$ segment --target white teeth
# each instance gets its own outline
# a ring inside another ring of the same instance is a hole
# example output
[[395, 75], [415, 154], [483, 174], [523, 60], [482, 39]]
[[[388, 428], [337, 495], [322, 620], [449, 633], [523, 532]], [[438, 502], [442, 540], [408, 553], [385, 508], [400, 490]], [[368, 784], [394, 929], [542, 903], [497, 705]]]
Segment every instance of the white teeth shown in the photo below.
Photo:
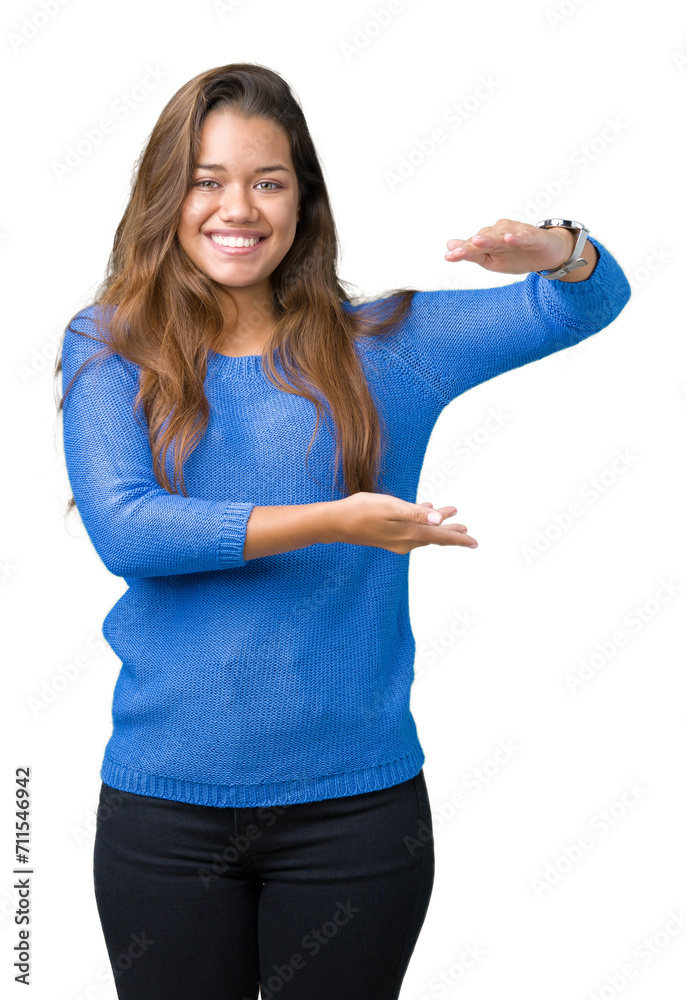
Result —
[[226, 237], [216, 234], [214, 234], [210, 237], [212, 241], [224, 246], [231, 247], [248, 247], [256, 245], [261, 240], [258, 238]]

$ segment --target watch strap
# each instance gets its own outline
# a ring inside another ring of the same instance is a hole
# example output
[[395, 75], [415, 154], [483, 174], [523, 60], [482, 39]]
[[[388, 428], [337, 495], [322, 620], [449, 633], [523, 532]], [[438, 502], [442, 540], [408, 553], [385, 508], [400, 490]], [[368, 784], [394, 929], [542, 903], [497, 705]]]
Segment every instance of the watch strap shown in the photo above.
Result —
[[577, 233], [577, 239], [571, 256], [557, 268], [545, 269], [535, 272], [546, 279], [557, 279], [564, 276], [574, 270], [587, 265], [588, 261], [581, 255], [590, 230], [582, 223], [571, 220], [551, 218], [537, 223], [536, 227], [545, 229], [559, 227], [570, 229], [573, 233]]

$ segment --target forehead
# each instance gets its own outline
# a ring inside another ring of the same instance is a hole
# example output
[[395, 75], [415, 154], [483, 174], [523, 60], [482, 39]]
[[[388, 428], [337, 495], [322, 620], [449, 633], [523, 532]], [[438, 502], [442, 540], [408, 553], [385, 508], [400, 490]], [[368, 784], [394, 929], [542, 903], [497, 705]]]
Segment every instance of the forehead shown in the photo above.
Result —
[[208, 162], [208, 158], [225, 165], [230, 169], [227, 159], [234, 160], [238, 157], [243, 161], [262, 163], [265, 159], [265, 154], [271, 153], [282, 162], [289, 160], [287, 165], [291, 165], [290, 146], [289, 138], [283, 127], [267, 119], [239, 114], [229, 109], [208, 114], [202, 126], [198, 162]]

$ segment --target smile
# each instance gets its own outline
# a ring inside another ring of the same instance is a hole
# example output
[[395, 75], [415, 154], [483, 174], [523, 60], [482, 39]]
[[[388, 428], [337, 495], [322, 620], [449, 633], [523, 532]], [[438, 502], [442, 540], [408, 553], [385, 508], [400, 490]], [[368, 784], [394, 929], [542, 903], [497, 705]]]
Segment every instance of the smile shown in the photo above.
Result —
[[217, 235], [213, 235], [207, 237], [216, 249], [222, 254], [234, 256], [241, 256], [254, 253], [259, 246], [268, 238], [245, 238], [225, 237]]
[[224, 236], [208, 236], [207, 238], [219, 253], [223, 254], [227, 254], [231, 257], [243, 257], [247, 254], [255, 253], [258, 247], [268, 239], [265, 235], [261, 238], [248, 239], [244, 237]]

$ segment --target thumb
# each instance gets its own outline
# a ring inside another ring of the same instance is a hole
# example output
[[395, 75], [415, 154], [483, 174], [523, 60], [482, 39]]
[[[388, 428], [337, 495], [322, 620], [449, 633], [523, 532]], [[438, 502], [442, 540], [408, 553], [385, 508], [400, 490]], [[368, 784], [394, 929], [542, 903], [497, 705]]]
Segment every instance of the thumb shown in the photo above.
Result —
[[415, 519], [420, 523], [440, 524], [442, 520], [442, 515], [439, 510], [434, 510], [432, 502], [428, 501], [415, 506], [414, 514], [416, 515]]

